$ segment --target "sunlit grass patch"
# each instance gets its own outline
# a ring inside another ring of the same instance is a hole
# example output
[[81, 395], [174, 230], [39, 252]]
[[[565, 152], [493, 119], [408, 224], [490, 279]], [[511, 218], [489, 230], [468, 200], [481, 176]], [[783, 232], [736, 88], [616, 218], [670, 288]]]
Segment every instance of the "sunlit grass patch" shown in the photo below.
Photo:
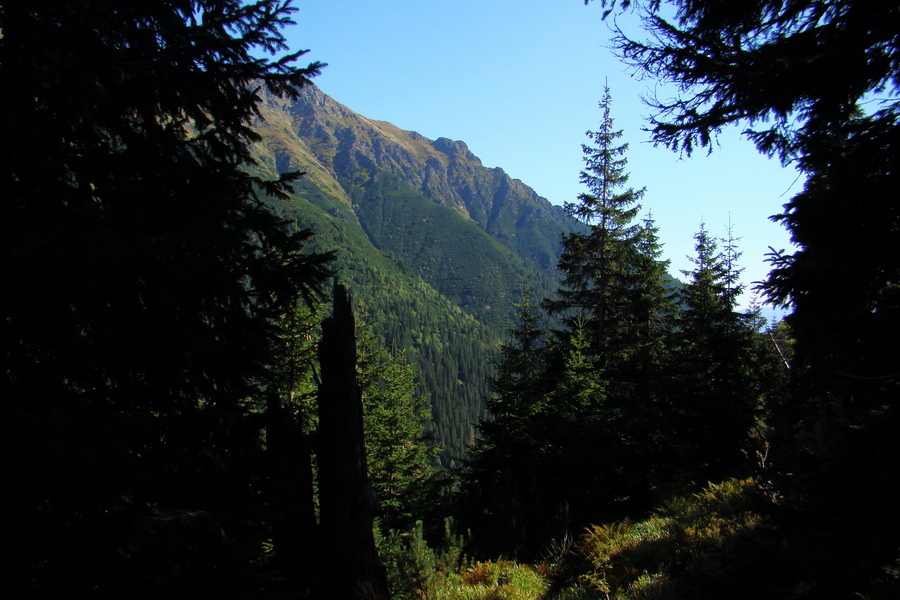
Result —
[[591, 526], [579, 541], [575, 551], [590, 564], [589, 570], [581, 575], [581, 582], [600, 593], [600, 597], [624, 600], [672, 600], [685, 597], [686, 582], [708, 581], [712, 587], [725, 580], [735, 567], [735, 561], [730, 551], [752, 537], [763, 519], [753, 508], [756, 483], [753, 479], [742, 480], [732, 479], [718, 484], [711, 484], [699, 493], [671, 500], [645, 520], [637, 522], [625, 521], [617, 523]]
[[546, 580], [532, 567], [518, 564], [511, 561], [499, 561], [495, 562], [478, 562], [460, 573], [450, 573], [437, 583], [435, 600], [536, 600], [542, 596], [548, 587]]

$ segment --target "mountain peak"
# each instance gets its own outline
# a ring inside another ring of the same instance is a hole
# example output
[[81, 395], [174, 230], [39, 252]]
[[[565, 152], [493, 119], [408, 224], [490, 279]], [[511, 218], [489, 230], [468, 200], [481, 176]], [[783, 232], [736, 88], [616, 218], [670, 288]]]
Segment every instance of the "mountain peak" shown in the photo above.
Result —
[[467, 160], [475, 162], [479, 165], [482, 164], [480, 159], [472, 153], [464, 142], [451, 140], [445, 137], [440, 137], [431, 144], [433, 148], [446, 155], [451, 159], [461, 157]]

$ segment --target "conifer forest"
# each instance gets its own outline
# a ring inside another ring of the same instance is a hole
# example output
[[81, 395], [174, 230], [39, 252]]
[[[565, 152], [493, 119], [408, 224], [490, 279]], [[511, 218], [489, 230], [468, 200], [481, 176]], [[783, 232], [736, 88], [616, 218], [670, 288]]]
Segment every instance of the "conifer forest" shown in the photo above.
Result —
[[[278, 600], [548, 600], [891, 599], [900, 597], [900, 184], [900, 7], [896, 0], [585, 0], [586, 8], [611, 24], [623, 13], [641, 17], [641, 36], [616, 29], [612, 52], [635, 73], [679, 91], [647, 99], [651, 140], [685, 156], [716, 151], [720, 131], [739, 126], [760, 151], [798, 169], [806, 180], [773, 218], [788, 231], [795, 246], [769, 254], [769, 278], [752, 285], [742, 279], [740, 238], [697, 222], [690, 269], [672, 273], [640, 181], [629, 180], [628, 148], [616, 123], [617, 90], [605, 87], [583, 146], [580, 196], [556, 207], [498, 168], [487, 170], [462, 142], [425, 137], [361, 117], [321, 93], [313, 81], [325, 66], [288, 45], [283, 30], [299, 18], [291, 0], [10, 0], [0, 4], [0, 74], [3, 84], [2, 256], [0, 434], [4, 598], [252, 598]], [[753, 285], [765, 303], [784, 308], [784, 320], [769, 322], [739, 300]]]

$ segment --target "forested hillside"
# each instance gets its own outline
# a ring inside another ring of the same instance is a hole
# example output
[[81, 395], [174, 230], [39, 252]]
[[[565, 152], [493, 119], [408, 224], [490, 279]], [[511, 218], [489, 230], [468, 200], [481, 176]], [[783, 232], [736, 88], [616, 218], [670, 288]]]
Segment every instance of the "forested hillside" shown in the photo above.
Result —
[[302, 180], [288, 199], [273, 202], [278, 213], [318, 232], [313, 247], [323, 250], [339, 250], [333, 264], [336, 278], [351, 289], [362, 319], [367, 322], [385, 347], [405, 350], [409, 361], [416, 366], [420, 388], [432, 408], [436, 443], [444, 450], [440, 458], [448, 465], [457, 464], [464, 453], [466, 440], [473, 435], [473, 424], [481, 413], [491, 358], [499, 342], [498, 334], [465, 312], [416, 275], [373, 247], [356, 222], [350, 207]]
[[272, 178], [295, 169], [306, 173], [287, 197], [271, 201], [277, 214], [317, 232], [311, 246], [321, 251], [337, 251], [337, 279], [349, 285], [367, 320], [386, 346], [404, 349], [420, 375], [420, 385], [430, 401], [442, 463], [456, 466], [474, 437], [474, 425], [481, 416], [492, 364], [526, 282], [535, 294], [549, 295], [555, 287], [561, 235], [582, 226], [499, 168], [488, 169], [461, 143], [443, 138], [433, 141], [383, 122], [369, 120], [332, 100], [311, 84], [293, 102], [265, 93], [257, 128], [263, 139], [254, 146], [259, 171]]
[[[261, 163], [276, 173], [296, 169], [307, 173], [304, 184], [347, 204], [359, 225], [374, 246], [416, 274], [481, 321], [496, 328], [507, 327], [515, 300], [513, 291], [520, 288], [525, 277], [538, 292], [550, 292], [555, 285], [560, 235], [581, 227], [563, 211], [499, 169], [485, 168], [463, 143], [441, 138], [433, 142], [414, 132], [403, 131], [388, 123], [369, 120], [332, 100], [315, 87], [309, 85], [292, 104], [269, 97], [261, 114], [266, 121], [259, 126], [264, 141], [257, 146]], [[306, 192], [297, 196], [303, 202]]]

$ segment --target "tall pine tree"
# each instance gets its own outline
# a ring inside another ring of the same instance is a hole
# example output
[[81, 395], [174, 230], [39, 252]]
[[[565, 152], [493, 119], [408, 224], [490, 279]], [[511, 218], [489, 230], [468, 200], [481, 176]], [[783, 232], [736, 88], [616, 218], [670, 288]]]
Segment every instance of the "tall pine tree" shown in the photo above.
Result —
[[627, 144], [616, 143], [623, 133], [615, 129], [611, 113], [611, 94], [607, 87], [601, 102], [602, 117], [599, 130], [587, 134], [592, 143], [583, 145], [585, 168], [580, 177], [588, 189], [566, 210], [587, 225], [587, 233], [571, 233], [563, 237], [563, 252], [559, 265], [563, 280], [556, 298], [544, 301], [543, 307], [561, 316], [562, 329], [554, 332], [539, 351], [533, 344], [542, 335], [536, 327], [537, 317], [526, 304], [520, 312], [513, 343], [505, 348], [488, 406], [493, 418], [481, 423], [482, 438], [473, 453], [465, 488], [487, 508], [480, 516], [482, 537], [503, 541], [494, 550], [534, 556], [550, 538], [571, 534], [590, 522], [648, 505], [659, 438], [658, 406], [662, 389], [661, 369], [670, 303], [656, 229], [651, 217], [637, 222], [643, 190], [626, 189]]
[[561, 349], [573, 332], [572, 324], [583, 318], [591, 357], [604, 384], [597, 387], [604, 389], [603, 410], [617, 422], [617, 456], [628, 463], [609, 466], [628, 470], [630, 480], [622, 494], [630, 502], [639, 504], [647, 499], [659, 439], [657, 414], [661, 390], [661, 372], [667, 328], [664, 321], [671, 312], [670, 294], [666, 285], [666, 262], [661, 260], [656, 227], [651, 217], [637, 222], [643, 191], [627, 187], [627, 144], [617, 144], [622, 132], [615, 129], [611, 111], [611, 94], [607, 87], [601, 102], [602, 117], [599, 130], [587, 134], [593, 144], [583, 146], [585, 165], [581, 178], [587, 189], [575, 204], [567, 205], [567, 211], [590, 227], [588, 232], [567, 234], [563, 240], [563, 253], [558, 266], [564, 277], [556, 299], [544, 303], [550, 311], [562, 314], [568, 330], [561, 333]]
[[628, 298], [629, 279], [635, 272], [636, 249], [643, 232], [640, 226], [634, 222], [640, 209], [638, 203], [645, 190], [622, 189], [630, 179], [625, 170], [627, 144], [616, 145], [623, 132], [615, 129], [611, 111], [611, 94], [608, 86], [600, 103], [602, 114], [599, 130], [586, 133], [592, 144], [582, 145], [585, 167], [579, 178], [588, 190], [579, 195], [578, 202], [565, 204], [567, 212], [590, 227], [588, 233], [571, 233], [563, 236], [563, 251], [558, 265], [563, 277], [557, 299], [544, 303], [551, 312], [565, 312], [570, 323], [574, 313], [588, 317], [592, 345], [599, 351], [621, 348], [630, 309]]

